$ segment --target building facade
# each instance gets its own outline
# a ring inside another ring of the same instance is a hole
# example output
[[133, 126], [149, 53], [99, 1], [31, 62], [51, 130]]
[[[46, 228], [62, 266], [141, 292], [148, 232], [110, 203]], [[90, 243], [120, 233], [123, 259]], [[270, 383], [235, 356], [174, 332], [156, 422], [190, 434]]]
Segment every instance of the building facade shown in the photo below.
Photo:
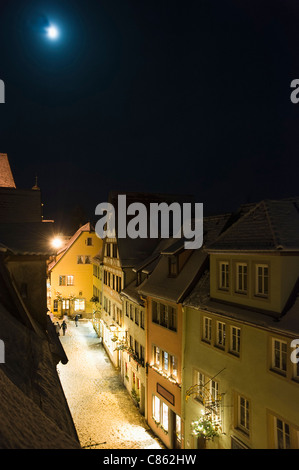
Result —
[[94, 230], [89, 222], [83, 226], [72, 236], [68, 242], [57, 254], [56, 258], [48, 265], [48, 271], [51, 293], [50, 300], [52, 313], [60, 317], [64, 315], [72, 317], [77, 314], [87, 318], [91, 318], [94, 308], [93, 295], [94, 297], [94, 270], [92, 260], [95, 255], [99, 252], [103, 241], [96, 235]]

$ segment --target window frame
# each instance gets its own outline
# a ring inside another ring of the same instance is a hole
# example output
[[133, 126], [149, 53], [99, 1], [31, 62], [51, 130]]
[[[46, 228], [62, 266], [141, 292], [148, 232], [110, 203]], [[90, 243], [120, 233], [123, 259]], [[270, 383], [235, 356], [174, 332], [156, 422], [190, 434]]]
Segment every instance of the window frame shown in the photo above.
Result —
[[[265, 263], [256, 263], [255, 266], [255, 296], [258, 297], [267, 298], [269, 297], [270, 273], [270, 269], [269, 264]], [[260, 293], [259, 286], [259, 268], [263, 268], [262, 276], [261, 281], [262, 279], [262, 290]], [[265, 279], [267, 279], [267, 292], [265, 292]], [[267, 269], [268, 270], [267, 275], [266, 277], [263, 270]]]

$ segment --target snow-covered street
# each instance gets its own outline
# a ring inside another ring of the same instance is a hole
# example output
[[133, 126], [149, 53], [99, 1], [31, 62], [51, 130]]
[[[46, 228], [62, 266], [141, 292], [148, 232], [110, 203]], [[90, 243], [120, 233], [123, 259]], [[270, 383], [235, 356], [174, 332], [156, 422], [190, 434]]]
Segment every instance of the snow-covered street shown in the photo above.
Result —
[[66, 365], [59, 364], [57, 368], [82, 447], [102, 449], [136, 449], [161, 448], [159, 441], [153, 436], [146, 423], [144, 418], [139, 412], [121, 381], [118, 373], [112, 365], [90, 322], [85, 320], [78, 322], [80, 326], [76, 327], [73, 321], [68, 321], [68, 326], [65, 336], [60, 336], [61, 341], [69, 360]]

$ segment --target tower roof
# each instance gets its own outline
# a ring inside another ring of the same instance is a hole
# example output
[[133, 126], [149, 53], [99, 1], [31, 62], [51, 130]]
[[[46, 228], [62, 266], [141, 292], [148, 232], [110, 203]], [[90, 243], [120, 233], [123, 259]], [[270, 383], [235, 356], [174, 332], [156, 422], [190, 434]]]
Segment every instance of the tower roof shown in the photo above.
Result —
[[0, 187], [12, 188], [16, 188], [15, 182], [12, 174], [7, 154], [4, 154], [0, 153]]

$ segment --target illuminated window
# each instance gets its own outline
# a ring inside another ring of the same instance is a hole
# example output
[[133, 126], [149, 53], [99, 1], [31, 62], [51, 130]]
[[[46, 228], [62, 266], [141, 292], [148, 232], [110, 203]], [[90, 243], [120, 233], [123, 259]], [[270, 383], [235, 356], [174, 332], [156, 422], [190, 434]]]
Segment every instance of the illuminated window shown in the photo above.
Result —
[[227, 290], [229, 287], [229, 263], [227, 262], [220, 262], [219, 267], [219, 288], [222, 289]]
[[81, 311], [85, 311], [85, 299], [75, 299], [74, 304], [74, 310], [77, 312]]
[[142, 310], [140, 310], [140, 326], [143, 330], [145, 327], [145, 312]]
[[160, 348], [156, 346], [154, 346], [153, 349], [153, 354], [154, 358], [153, 356], [155, 366], [159, 367], [160, 365]]
[[178, 415], [176, 415], [176, 435], [178, 440], [181, 441], [181, 417]]
[[56, 312], [58, 311], [58, 301], [56, 298], [53, 302], [53, 311]]
[[162, 401], [161, 418], [161, 423], [163, 427], [166, 431], [168, 431], [169, 409], [167, 405], [163, 402]]
[[169, 356], [167, 352], [163, 351], [162, 352], [162, 356], [163, 364], [162, 366], [164, 371], [168, 372], [169, 366]]
[[74, 276], [72, 275], [68, 275], [67, 278], [67, 286], [73, 286], [74, 284]]
[[62, 310], [69, 310], [69, 300], [65, 299], [63, 299], [62, 302]]

